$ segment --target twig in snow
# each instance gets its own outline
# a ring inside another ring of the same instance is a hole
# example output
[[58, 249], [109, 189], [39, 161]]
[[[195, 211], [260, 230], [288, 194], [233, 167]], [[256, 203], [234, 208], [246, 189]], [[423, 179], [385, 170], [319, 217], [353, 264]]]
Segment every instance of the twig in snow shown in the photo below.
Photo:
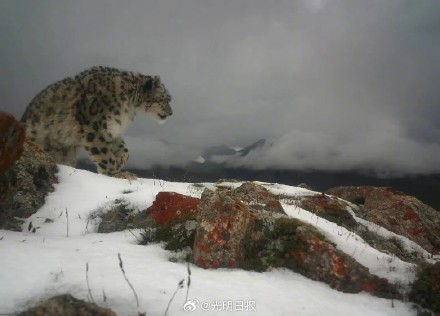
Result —
[[60, 280], [64, 275], [62, 268], [61, 268], [60, 272], [56, 273], [51, 273], [53, 272], [49, 273], [54, 277], [54, 282], [58, 282], [59, 278]]
[[141, 243], [142, 241], [138, 239], [138, 238], [129, 228], [128, 230], [136, 239], [138, 243]]
[[103, 302], [106, 303], [107, 303], [107, 299], [104, 288], [102, 290], [103, 298]]
[[188, 277], [187, 280], [187, 287], [186, 300], [185, 300], [187, 303], [188, 299], [189, 291], [191, 283], [191, 271], [189, 262], [188, 261], [187, 266]]
[[178, 286], [174, 292], [169, 302], [165, 312], [164, 316], [166, 316], [169, 309], [170, 305], [179, 289], [183, 288], [185, 286], [183, 285], [184, 279], [182, 279], [178, 284]]
[[123, 264], [120, 253], [118, 253], [119, 265], [125, 279], [127, 283], [132, 290], [134, 294], [137, 304], [138, 309], [139, 307], [139, 301], [138, 296], [134, 288], [126, 276], [125, 269], [124, 271]]
[[68, 211], [66, 207], [66, 214], [67, 228], [67, 239], [69, 236], [69, 224]]
[[95, 303], [94, 299], [93, 298], [89, 284], [88, 272], [89, 268], [88, 261], [86, 264], [86, 280], [88, 291], [89, 296], [89, 300], [93, 303]]
[[39, 227], [35, 227], [32, 225], [32, 221], [31, 221], [28, 226], [28, 231], [32, 231], [30, 232], [35, 233], [37, 229], [41, 228]]

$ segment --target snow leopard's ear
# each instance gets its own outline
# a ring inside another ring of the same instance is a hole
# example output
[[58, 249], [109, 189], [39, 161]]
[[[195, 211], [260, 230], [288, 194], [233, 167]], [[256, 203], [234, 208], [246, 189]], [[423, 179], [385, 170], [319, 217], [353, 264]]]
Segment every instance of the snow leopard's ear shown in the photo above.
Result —
[[144, 92], [149, 92], [153, 90], [154, 88], [154, 78], [150, 78], [152, 77], [148, 78], [143, 87]]
[[154, 76], [154, 87], [159, 87], [161, 83], [161, 80], [159, 76]]
[[153, 77], [155, 78], [149, 78], [144, 85], [143, 90], [144, 88], [144, 92], [148, 92], [154, 90], [156, 87], [160, 86], [160, 77], [158, 76]]

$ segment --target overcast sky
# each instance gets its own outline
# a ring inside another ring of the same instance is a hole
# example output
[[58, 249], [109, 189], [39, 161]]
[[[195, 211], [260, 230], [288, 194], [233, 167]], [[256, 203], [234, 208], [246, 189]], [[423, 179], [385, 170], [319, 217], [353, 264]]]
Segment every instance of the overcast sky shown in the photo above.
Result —
[[1, 109], [20, 117], [30, 100], [48, 84], [81, 71], [93, 65], [104, 65], [160, 76], [173, 96], [174, 114], [165, 125], [158, 125], [146, 115], [139, 115], [128, 131], [131, 166], [147, 166], [157, 162], [181, 164], [197, 157], [201, 149], [215, 145], [245, 146], [262, 138], [272, 140], [273, 146], [265, 148], [264, 152], [237, 163], [260, 167], [309, 168], [339, 170], [366, 168], [382, 171], [410, 173], [440, 173], [440, 0], [384, 0], [148, 0], [1, 0], [0, 5], [0, 76]]

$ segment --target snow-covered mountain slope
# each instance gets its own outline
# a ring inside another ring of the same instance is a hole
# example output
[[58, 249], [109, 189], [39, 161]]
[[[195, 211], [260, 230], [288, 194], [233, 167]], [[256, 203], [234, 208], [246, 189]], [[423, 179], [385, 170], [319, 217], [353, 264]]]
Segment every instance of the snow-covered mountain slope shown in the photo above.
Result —
[[[24, 224], [22, 233], [0, 230], [0, 314], [16, 313], [27, 308], [42, 299], [63, 293], [69, 293], [81, 299], [87, 299], [89, 293], [86, 277], [86, 264], [88, 264], [88, 280], [92, 297], [99, 305], [108, 306], [120, 315], [135, 315], [139, 312], [145, 312], [149, 315], [163, 315], [179, 281], [187, 277], [187, 264], [171, 262], [169, 258], [176, 255], [162, 249], [160, 245], [137, 246], [136, 236], [140, 231], [129, 231], [107, 234], [96, 234], [96, 223], [88, 217], [98, 209], [105, 210], [111, 207], [117, 199], [123, 199], [139, 210], [145, 209], [152, 204], [158, 191], [171, 191], [200, 198], [204, 186], [215, 190], [215, 185], [207, 183], [197, 187], [190, 183], [177, 183], [151, 179], [141, 179], [133, 181], [112, 178], [64, 166], [59, 166], [59, 183], [47, 198], [45, 205]], [[191, 283], [188, 298], [196, 309], [190, 313], [183, 310], [186, 300], [186, 288], [179, 291], [170, 305], [168, 315], [222, 315], [227, 314], [242, 315], [334, 315], [416, 315], [410, 303], [377, 298], [365, 293], [347, 294], [332, 289], [326, 284], [310, 280], [283, 268], [261, 273], [229, 269], [205, 270], [191, 264]], [[343, 251], [368, 268], [372, 274], [387, 278], [390, 282], [405, 284], [414, 279], [414, 266], [370, 247], [358, 236], [337, 225], [295, 206], [282, 204], [288, 215], [305, 221], [317, 227]], [[275, 184], [260, 183], [273, 193], [299, 196], [315, 194], [305, 189]], [[139, 296], [139, 307], [119, 268], [118, 253], [120, 253], [127, 276]], [[233, 182], [221, 185], [237, 186], [241, 184]]]

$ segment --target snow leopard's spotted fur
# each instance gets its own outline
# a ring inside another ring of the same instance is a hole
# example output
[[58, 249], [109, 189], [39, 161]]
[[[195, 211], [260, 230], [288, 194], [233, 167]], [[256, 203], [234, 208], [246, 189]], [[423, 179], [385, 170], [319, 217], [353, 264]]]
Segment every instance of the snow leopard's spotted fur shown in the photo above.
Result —
[[31, 101], [22, 118], [28, 138], [54, 157], [57, 163], [71, 165], [75, 164], [78, 148], [84, 147], [97, 167], [99, 173], [110, 175], [117, 174], [125, 164], [128, 158], [128, 153], [122, 134], [137, 112], [149, 112], [160, 122], [164, 122], [173, 112], [170, 106], [171, 97], [158, 76], [151, 77], [139, 73], [119, 70], [114, 68], [102, 67], [93, 67], [80, 73], [74, 77], [69, 77], [50, 85], [42, 91]]

